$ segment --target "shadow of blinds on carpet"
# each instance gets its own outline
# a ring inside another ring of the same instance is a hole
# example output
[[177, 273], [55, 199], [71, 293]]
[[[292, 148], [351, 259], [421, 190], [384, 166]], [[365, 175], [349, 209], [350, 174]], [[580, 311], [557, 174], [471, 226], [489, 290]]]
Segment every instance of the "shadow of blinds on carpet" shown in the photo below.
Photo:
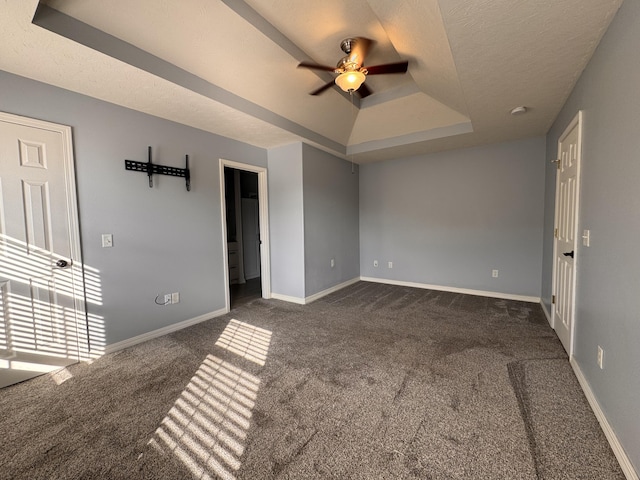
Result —
[[263, 366], [266, 360], [271, 338], [271, 332], [234, 319], [231, 320], [221, 335], [215, 345], [225, 349], [257, 364]]
[[[260, 379], [232, 363], [209, 353], [148, 443], [161, 452], [171, 452], [191, 472], [194, 478], [205, 480], [218, 477], [227, 480], [235, 480], [234, 472], [241, 467], [240, 457], [244, 452], [244, 446], [260, 384]], [[261, 366], [265, 364], [272, 332], [232, 319], [219, 338], [215, 345], [238, 355]]]

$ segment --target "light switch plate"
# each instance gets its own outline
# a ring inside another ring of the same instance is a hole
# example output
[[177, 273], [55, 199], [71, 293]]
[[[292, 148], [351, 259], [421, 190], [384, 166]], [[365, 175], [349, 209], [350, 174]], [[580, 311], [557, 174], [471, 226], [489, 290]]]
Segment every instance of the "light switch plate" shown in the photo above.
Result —
[[102, 247], [104, 248], [108, 248], [113, 247], [113, 235], [111, 234], [102, 234]]

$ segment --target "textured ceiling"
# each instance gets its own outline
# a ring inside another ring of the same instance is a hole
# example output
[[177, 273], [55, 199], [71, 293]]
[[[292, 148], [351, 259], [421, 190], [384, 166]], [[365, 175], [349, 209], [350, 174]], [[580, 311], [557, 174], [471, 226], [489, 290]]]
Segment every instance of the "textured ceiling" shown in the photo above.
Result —
[[[46, 0], [5, 0], [0, 3], [0, 69], [266, 148], [301, 140], [360, 163], [383, 160], [545, 134], [623, 0], [349, 0], [269, 0], [188, 0]], [[408, 74], [371, 76], [365, 82], [374, 93], [360, 102], [333, 88], [318, 97], [307, 94], [332, 79], [334, 74], [295, 68], [301, 60], [333, 66], [345, 54], [338, 48], [342, 39], [361, 35], [375, 41], [365, 65], [409, 60]], [[510, 116], [510, 109], [523, 104], [530, 110], [525, 116]]]

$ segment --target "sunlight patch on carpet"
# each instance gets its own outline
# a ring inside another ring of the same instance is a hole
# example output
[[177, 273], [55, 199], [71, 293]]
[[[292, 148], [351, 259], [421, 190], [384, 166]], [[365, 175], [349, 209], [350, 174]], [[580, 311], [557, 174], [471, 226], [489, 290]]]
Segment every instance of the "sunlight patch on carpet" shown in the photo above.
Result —
[[66, 368], [62, 368], [64, 369], [61, 369], [56, 372], [52, 373], [52, 377], [58, 386], [59, 385], [72, 378], [73, 378], [73, 376], [70, 371]]
[[235, 319], [231, 319], [229, 323], [218, 340], [215, 345], [225, 349], [257, 364], [263, 366], [266, 360], [272, 333], [268, 330], [253, 326], [247, 323], [239, 321]]
[[240, 458], [244, 451], [244, 445], [260, 383], [258, 378], [236, 366], [213, 355], [208, 355], [160, 425], [149, 443], [162, 452], [171, 452], [188, 468], [196, 479], [206, 479], [221, 478], [225, 480], [235, 480], [234, 472], [240, 468]]

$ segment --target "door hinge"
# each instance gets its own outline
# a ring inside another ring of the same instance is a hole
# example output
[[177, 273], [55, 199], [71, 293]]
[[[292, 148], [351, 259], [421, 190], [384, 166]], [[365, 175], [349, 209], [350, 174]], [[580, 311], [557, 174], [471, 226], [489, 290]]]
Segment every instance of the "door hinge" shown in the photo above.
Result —
[[556, 160], [557, 168], [558, 169], [560, 169], [561, 163], [561, 159], [557, 159], [559, 160]]
[[556, 227], [554, 230], [554, 237], [557, 238], [558, 238], [558, 230]]
[[554, 304], [555, 304], [556, 296], [554, 295], [552, 295], [552, 299], [551, 303]]

